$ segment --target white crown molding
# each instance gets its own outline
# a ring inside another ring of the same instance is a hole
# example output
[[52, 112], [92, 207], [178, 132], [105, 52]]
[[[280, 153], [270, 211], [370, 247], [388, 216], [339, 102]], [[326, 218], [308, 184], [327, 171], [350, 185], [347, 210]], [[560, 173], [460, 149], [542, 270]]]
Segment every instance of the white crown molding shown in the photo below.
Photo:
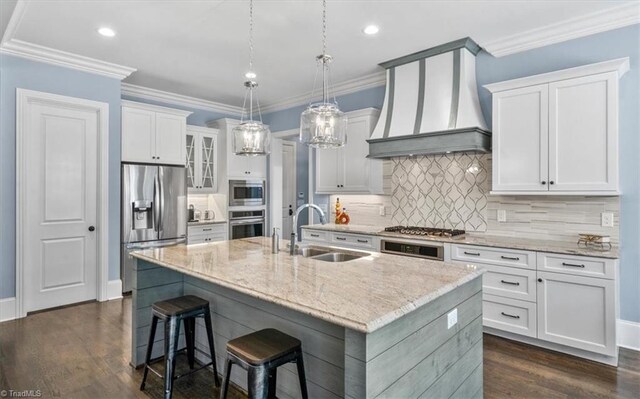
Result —
[[[332, 85], [331, 90], [331, 96], [340, 96], [356, 92], [370, 88], [382, 86], [386, 83], [386, 74], [384, 70], [379, 72], [367, 75]], [[279, 111], [308, 103], [312, 101], [318, 100], [322, 97], [319, 96], [312, 98], [310, 93], [291, 97], [267, 105], [260, 108], [263, 115], [274, 112]]]
[[122, 80], [135, 71], [136, 69], [67, 52], [15, 39], [11, 39], [0, 44], [0, 53], [12, 55], [41, 62], [65, 67], [82, 71], [101, 75]]
[[185, 111], [185, 110], [150, 104], [128, 100], [121, 100], [121, 107], [134, 108], [153, 112], [157, 112], [170, 114], [183, 117], [187, 117], [193, 113], [192, 111]]
[[122, 82], [122, 95], [156, 101], [168, 104], [200, 109], [209, 111], [234, 115], [241, 115], [242, 111], [242, 107], [229, 105], [217, 102], [197, 98], [170, 92], [164, 91]]
[[197, 132], [216, 135], [219, 134], [219, 129], [215, 128], [206, 127], [191, 125], [187, 125], [187, 131], [190, 132]]
[[636, 1], [574, 18], [523, 32], [507, 37], [480, 44], [484, 49], [495, 57], [499, 57], [574, 39], [602, 32], [640, 23], [640, 3]]
[[13, 37], [22, 19], [25, 14], [28, 2], [25, 0], [18, 0], [15, 6], [10, 19], [5, 30], [3, 34], [1, 43], [9, 42]]

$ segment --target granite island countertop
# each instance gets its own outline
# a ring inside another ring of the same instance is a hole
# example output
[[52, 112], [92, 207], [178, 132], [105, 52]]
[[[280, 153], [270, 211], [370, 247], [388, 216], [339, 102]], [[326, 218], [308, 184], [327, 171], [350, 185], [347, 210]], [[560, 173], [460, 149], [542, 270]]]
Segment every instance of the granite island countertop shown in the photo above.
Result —
[[240, 292], [265, 301], [274, 303], [353, 330], [369, 333], [386, 325], [468, 282], [480, 277], [483, 271], [471, 266], [462, 266], [449, 263], [372, 252], [367, 256], [351, 261], [334, 263], [290, 255], [282, 249], [278, 254], [271, 254], [271, 238], [261, 237], [211, 243], [197, 246], [180, 245], [131, 252], [134, 257]]
[[577, 246], [577, 237], [576, 242], [534, 239], [492, 235], [481, 233], [466, 233], [465, 235], [456, 237], [443, 237], [407, 236], [396, 233], [383, 231], [385, 227], [364, 225], [357, 225], [315, 224], [301, 227], [304, 229], [323, 230], [347, 233], [372, 235], [384, 237], [389, 237], [440, 242], [483, 246], [490, 247], [515, 249], [544, 252], [615, 259], [619, 258], [619, 250], [617, 246], [613, 246], [611, 250], [607, 251], [601, 251]]

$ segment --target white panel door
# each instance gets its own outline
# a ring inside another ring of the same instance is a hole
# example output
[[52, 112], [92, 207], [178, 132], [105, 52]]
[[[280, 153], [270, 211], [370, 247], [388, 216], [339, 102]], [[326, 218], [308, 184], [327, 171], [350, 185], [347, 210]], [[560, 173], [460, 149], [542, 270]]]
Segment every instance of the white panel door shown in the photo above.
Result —
[[342, 169], [341, 173], [343, 183], [342, 191], [347, 192], [369, 192], [369, 178], [370, 172], [368, 155], [369, 151], [367, 140], [370, 136], [371, 130], [368, 117], [359, 117], [348, 121], [347, 141], [344, 148], [340, 150], [343, 152]]
[[548, 191], [548, 84], [540, 85], [494, 93], [493, 108], [493, 191]]
[[178, 116], [169, 114], [156, 113], [156, 127], [155, 144], [156, 150], [155, 154], [157, 163], [166, 164], [179, 165], [184, 166], [186, 157], [186, 118], [182, 116]]
[[155, 163], [156, 146], [155, 129], [156, 120], [155, 117], [155, 112], [134, 108], [122, 107], [122, 130], [121, 135], [122, 161], [131, 162]]
[[253, 156], [251, 157], [247, 157], [247, 176], [252, 179], [257, 178], [262, 178], [262, 179], [266, 178], [266, 156]]
[[97, 202], [97, 173], [99, 121], [96, 112], [55, 105], [31, 104], [26, 110], [25, 149], [25, 186], [23, 236], [24, 308], [26, 312], [94, 299], [97, 295], [96, 229], [90, 230], [96, 224]]
[[549, 189], [553, 191], [614, 191], [618, 189], [617, 156], [617, 108], [616, 87], [618, 79], [616, 73], [606, 73], [555, 82], [549, 85]]
[[611, 356], [615, 354], [616, 348], [615, 326], [616, 320], [615, 291], [615, 281], [557, 273], [538, 272], [539, 279], [537, 292], [538, 314], [537, 326], [539, 339]]

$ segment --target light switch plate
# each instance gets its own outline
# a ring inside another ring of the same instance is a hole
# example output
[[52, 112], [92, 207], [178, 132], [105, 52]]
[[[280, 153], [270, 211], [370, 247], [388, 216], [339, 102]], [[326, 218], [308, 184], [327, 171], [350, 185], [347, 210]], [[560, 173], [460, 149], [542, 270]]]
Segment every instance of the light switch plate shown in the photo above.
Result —
[[457, 324], [458, 319], [458, 315], [457, 308], [447, 314], [447, 328], [450, 329]]
[[609, 212], [604, 212], [602, 213], [601, 214], [601, 226], [604, 227], [613, 227], [613, 213]]
[[497, 212], [497, 221], [500, 222], [506, 222], [506, 210], [502, 209], [499, 209]]

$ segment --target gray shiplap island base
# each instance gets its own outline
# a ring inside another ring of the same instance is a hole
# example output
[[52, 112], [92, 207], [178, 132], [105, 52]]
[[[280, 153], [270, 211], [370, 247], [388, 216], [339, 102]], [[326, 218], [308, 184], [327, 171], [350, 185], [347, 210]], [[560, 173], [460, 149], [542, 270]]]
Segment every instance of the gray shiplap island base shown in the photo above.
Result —
[[[190, 293], [210, 301], [219, 373], [224, 362], [226, 343], [231, 339], [267, 327], [275, 328], [302, 340], [309, 395], [315, 398], [416, 398], [482, 398], [482, 330], [481, 271], [445, 263], [376, 253], [350, 262], [330, 263], [281, 253], [270, 254], [270, 239], [256, 238], [190, 246], [185, 245], [134, 252], [137, 261], [133, 282], [132, 364], [138, 366], [143, 363], [151, 317], [151, 303]], [[300, 394], [295, 365], [291, 364], [278, 369], [278, 397], [300, 398]], [[246, 389], [246, 373], [238, 367], [233, 369], [231, 381]], [[197, 328], [196, 344], [200, 349], [207, 350], [205, 330], [201, 323]], [[161, 356], [163, 348], [162, 326], [159, 326], [153, 356]], [[447, 314], [457, 308], [458, 323], [447, 329]], [[201, 361], [209, 361], [201, 353]]]

